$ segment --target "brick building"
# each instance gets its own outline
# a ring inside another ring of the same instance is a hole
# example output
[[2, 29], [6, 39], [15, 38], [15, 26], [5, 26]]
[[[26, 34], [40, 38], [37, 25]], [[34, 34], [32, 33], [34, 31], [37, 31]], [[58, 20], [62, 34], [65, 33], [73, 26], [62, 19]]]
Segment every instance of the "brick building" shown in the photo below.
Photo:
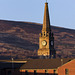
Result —
[[64, 64], [58, 68], [58, 75], [75, 75], [75, 59], [73, 60], [68, 62]]
[[30, 74], [35, 75], [48, 75], [46, 74], [51, 75], [75, 75], [75, 59], [71, 58], [65, 58], [61, 59], [57, 58], [59, 59], [30, 59], [28, 60], [29, 59], [25, 60], [21, 61], [23, 60], [19, 61], [20, 60], [16, 61], [14, 60], [9, 62], [8, 60], [6, 61], [2, 60], [4, 61], [0, 61], [0, 75], [32, 75]]

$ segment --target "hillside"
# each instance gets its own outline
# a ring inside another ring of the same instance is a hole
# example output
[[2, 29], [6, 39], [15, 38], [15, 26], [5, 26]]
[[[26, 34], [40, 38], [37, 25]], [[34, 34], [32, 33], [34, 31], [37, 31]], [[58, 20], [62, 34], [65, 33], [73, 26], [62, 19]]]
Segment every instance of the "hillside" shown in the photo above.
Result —
[[[38, 45], [39, 41], [38, 42], [39, 38], [39, 33], [40, 33], [42, 28], [42, 24], [35, 23], [25, 22], [10, 21], [0, 20], [0, 59], [10, 59], [10, 57], [14, 57], [15, 59], [20, 58], [18, 59], [23, 59], [28, 58], [32, 56], [37, 56], [37, 51], [39, 47]], [[57, 57], [75, 57], [75, 30], [63, 28], [59, 27], [51, 26], [53, 33], [54, 31], [55, 43], [55, 48], [57, 53]]]

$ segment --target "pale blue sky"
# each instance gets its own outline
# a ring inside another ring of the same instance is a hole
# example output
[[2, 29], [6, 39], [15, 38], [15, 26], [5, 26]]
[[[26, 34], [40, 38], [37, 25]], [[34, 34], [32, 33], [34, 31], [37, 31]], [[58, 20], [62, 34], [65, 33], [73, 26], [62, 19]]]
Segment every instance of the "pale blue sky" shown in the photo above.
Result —
[[[47, 1], [45, 0], [0, 0], [0, 18], [1, 20], [5, 20], [20, 21], [31, 22], [40, 23], [42, 24], [43, 22], [44, 8], [45, 5], [43, 4]], [[75, 29], [75, 0], [48, 0], [48, 2], [50, 17], [51, 25], [62, 27], [68, 28], [71, 29]]]

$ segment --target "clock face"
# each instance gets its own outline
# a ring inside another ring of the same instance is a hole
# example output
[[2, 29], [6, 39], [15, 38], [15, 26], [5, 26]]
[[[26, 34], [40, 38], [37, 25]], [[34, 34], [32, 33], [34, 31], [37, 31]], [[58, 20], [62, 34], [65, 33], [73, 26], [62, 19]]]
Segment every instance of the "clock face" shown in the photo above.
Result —
[[51, 45], [53, 45], [53, 41], [51, 41]]
[[45, 41], [46, 40], [42, 41], [42, 45], [44, 46], [48, 43]]

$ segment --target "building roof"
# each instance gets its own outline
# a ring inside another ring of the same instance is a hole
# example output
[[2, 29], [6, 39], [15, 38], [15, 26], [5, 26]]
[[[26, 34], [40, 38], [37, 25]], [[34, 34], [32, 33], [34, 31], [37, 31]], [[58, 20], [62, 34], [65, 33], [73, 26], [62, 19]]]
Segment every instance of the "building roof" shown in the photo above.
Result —
[[28, 61], [26, 60], [12, 60], [14, 61], [10, 60], [0, 60], [0, 62], [4, 62], [9, 63], [13, 62], [14, 63], [26, 63]]
[[0, 69], [18, 69], [25, 63], [17, 63], [11, 64], [13, 63], [1, 63], [0, 61]]
[[10, 69], [14, 68], [15, 70], [15, 68], [19, 69], [21, 66], [27, 62], [27, 60], [12, 60], [14, 61], [10, 60], [0, 60], [0, 69]]
[[75, 58], [67, 58], [61, 59], [57, 58], [59, 59], [32, 59], [22, 60], [18, 60], [11, 62], [13, 61], [7, 60], [0, 60], [0, 69], [13, 69], [11, 68], [18, 69], [55, 69], [70, 61]]
[[62, 59], [35, 59], [29, 60], [26, 64], [22, 65], [20, 69], [55, 69], [64, 64], [72, 60], [72, 58], [66, 58]]
[[71, 68], [69, 69], [73, 68], [74, 70], [75, 66], [75, 59], [71, 60], [70, 62], [66, 63], [58, 68], [65, 67], [63, 68], [67, 67], [65, 68]]

